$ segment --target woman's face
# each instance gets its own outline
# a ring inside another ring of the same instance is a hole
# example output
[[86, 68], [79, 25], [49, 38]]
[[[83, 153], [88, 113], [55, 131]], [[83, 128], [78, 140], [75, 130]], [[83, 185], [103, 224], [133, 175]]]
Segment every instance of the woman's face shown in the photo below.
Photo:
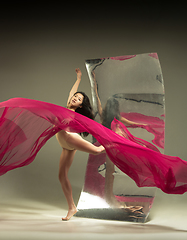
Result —
[[84, 96], [80, 93], [76, 93], [71, 99], [70, 101], [70, 105], [68, 105], [72, 108], [76, 108], [75, 109], [79, 107], [81, 107], [81, 104], [82, 106]]

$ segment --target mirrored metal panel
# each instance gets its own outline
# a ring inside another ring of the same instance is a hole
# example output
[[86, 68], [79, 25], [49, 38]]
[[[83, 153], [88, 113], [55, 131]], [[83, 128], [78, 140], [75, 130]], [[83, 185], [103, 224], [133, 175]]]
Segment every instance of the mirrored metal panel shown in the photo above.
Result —
[[[165, 115], [164, 92], [164, 87], [162, 73], [157, 53], [144, 54], [104, 58], [88, 60], [85, 62], [91, 85], [94, 112], [96, 121], [111, 129], [123, 137], [156, 151], [164, 152], [164, 132], [165, 128], [164, 119]], [[89, 155], [85, 177], [85, 181], [77, 207], [79, 211], [75, 216], [119, 220], [139, 222], [145, 222], [154, 201], [156, 189], [147, 187], [141, 188], [137, 187], [134, 181], [116, 167], [104, 153], [97, 156]], [[115, 124], [115, 119], [120, 122], [123, 127], [119, 129], [117, 124]], [[97, 145], [100, 144], [93, 138], [93, 143]]]

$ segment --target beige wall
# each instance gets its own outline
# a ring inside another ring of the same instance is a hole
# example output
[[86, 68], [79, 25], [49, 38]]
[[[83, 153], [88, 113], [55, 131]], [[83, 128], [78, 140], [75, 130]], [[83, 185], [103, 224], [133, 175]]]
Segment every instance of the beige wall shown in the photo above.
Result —
[[[157, 52], [161, 65], [165, 84], [166, 102], [166, 136], [165, 153], [169, 155], [176, 155], [187, 160], [187, 152], [186, 148], [187, 136], [187, 130], [186, 125], [187, 113], [186, 109], [187, 97], [186, 91], [187, 87], [187, 69], [186, 46], [187, 38], [184, 21], [176, 22], [168, 20], [158, 22], [156, 18], [150, 22], [137, 20], [131, 23], [128, 19], [115, 19], [111, 18], [102, 20], [102, 18], [96, 22], [92, 19], [83, 20], [75, 19], [70, 22], [68, 19], [60, 22], [56, 20], [50, 21], [31, 22], [27, 25], [26, 23], [10, 21], [1, 28], [0, 47], [0, 102], [13, 97], [23, 97], [45, 101], [65, 106], [68, 93], [76, 78], [74, 69], [78, 67], [81, 69], [83, 74], [80, 89], [86, 92], [91, 96], [90, 90], [90, 86], [87, 74], [84, 64], [84, 59], [133, 54], [138, 54], [152, 52]], [[64, 199], [58, 180], [58, 163], [61, 150], [55, 138], [52, 138], [41, 150], [32, 164], [26, 167], [12, 171], [0, 177], [0, 190], [2, 199], [7, 199], [19, 197], [28, 198], [57, 204]], [[74, 189], [78, 189], [80, 192], [83, 183], [86, 164], [87, 155], [81, 152], [77, 153], [69, 176]]]

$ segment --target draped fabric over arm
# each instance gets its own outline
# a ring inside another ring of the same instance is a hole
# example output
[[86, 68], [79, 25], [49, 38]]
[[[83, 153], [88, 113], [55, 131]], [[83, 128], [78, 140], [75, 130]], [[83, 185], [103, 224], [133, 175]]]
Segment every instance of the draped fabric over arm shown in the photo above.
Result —
[[[145, 129], [154, 135], [154, 139], [152, 141], [155, 145], [163, 149], [164, 149], [164, 136], [165, 124], [164, 120], [161, 119], [157, 117], [142, 115], [144, 114], [131, 112], [129, 113], [121, 113], [121, 115], [129, 120], [140, 123], [145, 123], [148, 125], [144, 126], [146, 125], [138, 126]], [[132, 125], [127, 127], [131, 128], [136, 127], [138, 127]], [[163, 115], [159, 117], [164, 117], [164, 115]]]
[[30, 164], [34, 159], [39, 151], [46, 142], [59, 131], [63, 129], [70, 132], [89, 132], [92, 136], [96, 138], [99, 143], [105, 147], [107, 155], [116, 166], [134, 180], [139, 187], [157, 187], [166, 193], [177, 194], [181, 194], [187, 191], [187, 162], [179, 158], [165, 155], [151, 149], [119, 135], [98, 123], [79, 114], [62, 107], [53, 104], [35, 100], [20, 98], [14, 98], [0, 103], [0, 175], [4, 175], [7, 171]]

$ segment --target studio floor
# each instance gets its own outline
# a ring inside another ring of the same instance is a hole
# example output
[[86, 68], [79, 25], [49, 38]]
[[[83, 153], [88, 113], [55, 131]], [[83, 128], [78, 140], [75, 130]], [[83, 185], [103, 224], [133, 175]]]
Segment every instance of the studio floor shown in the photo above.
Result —
[[185, 194], [181, 196], [167, 195], [158, 190], [153, 207], [145, 224], [117, 221], [90, 219], [74, 217], [69, 221], [65, 222], [61, 221], [61, 217], [66, 215], [66, 210], [53, 205], [26, 199], [13, 199], [4, 201], [0, 200], [0, 240], [18, 240], [46, 239], [44, 240], [53, 239], [53, 240], [60, 239], [104, 239], [152, 239], [187, 239], [187, 209], [186, 205], [187, 195]]

